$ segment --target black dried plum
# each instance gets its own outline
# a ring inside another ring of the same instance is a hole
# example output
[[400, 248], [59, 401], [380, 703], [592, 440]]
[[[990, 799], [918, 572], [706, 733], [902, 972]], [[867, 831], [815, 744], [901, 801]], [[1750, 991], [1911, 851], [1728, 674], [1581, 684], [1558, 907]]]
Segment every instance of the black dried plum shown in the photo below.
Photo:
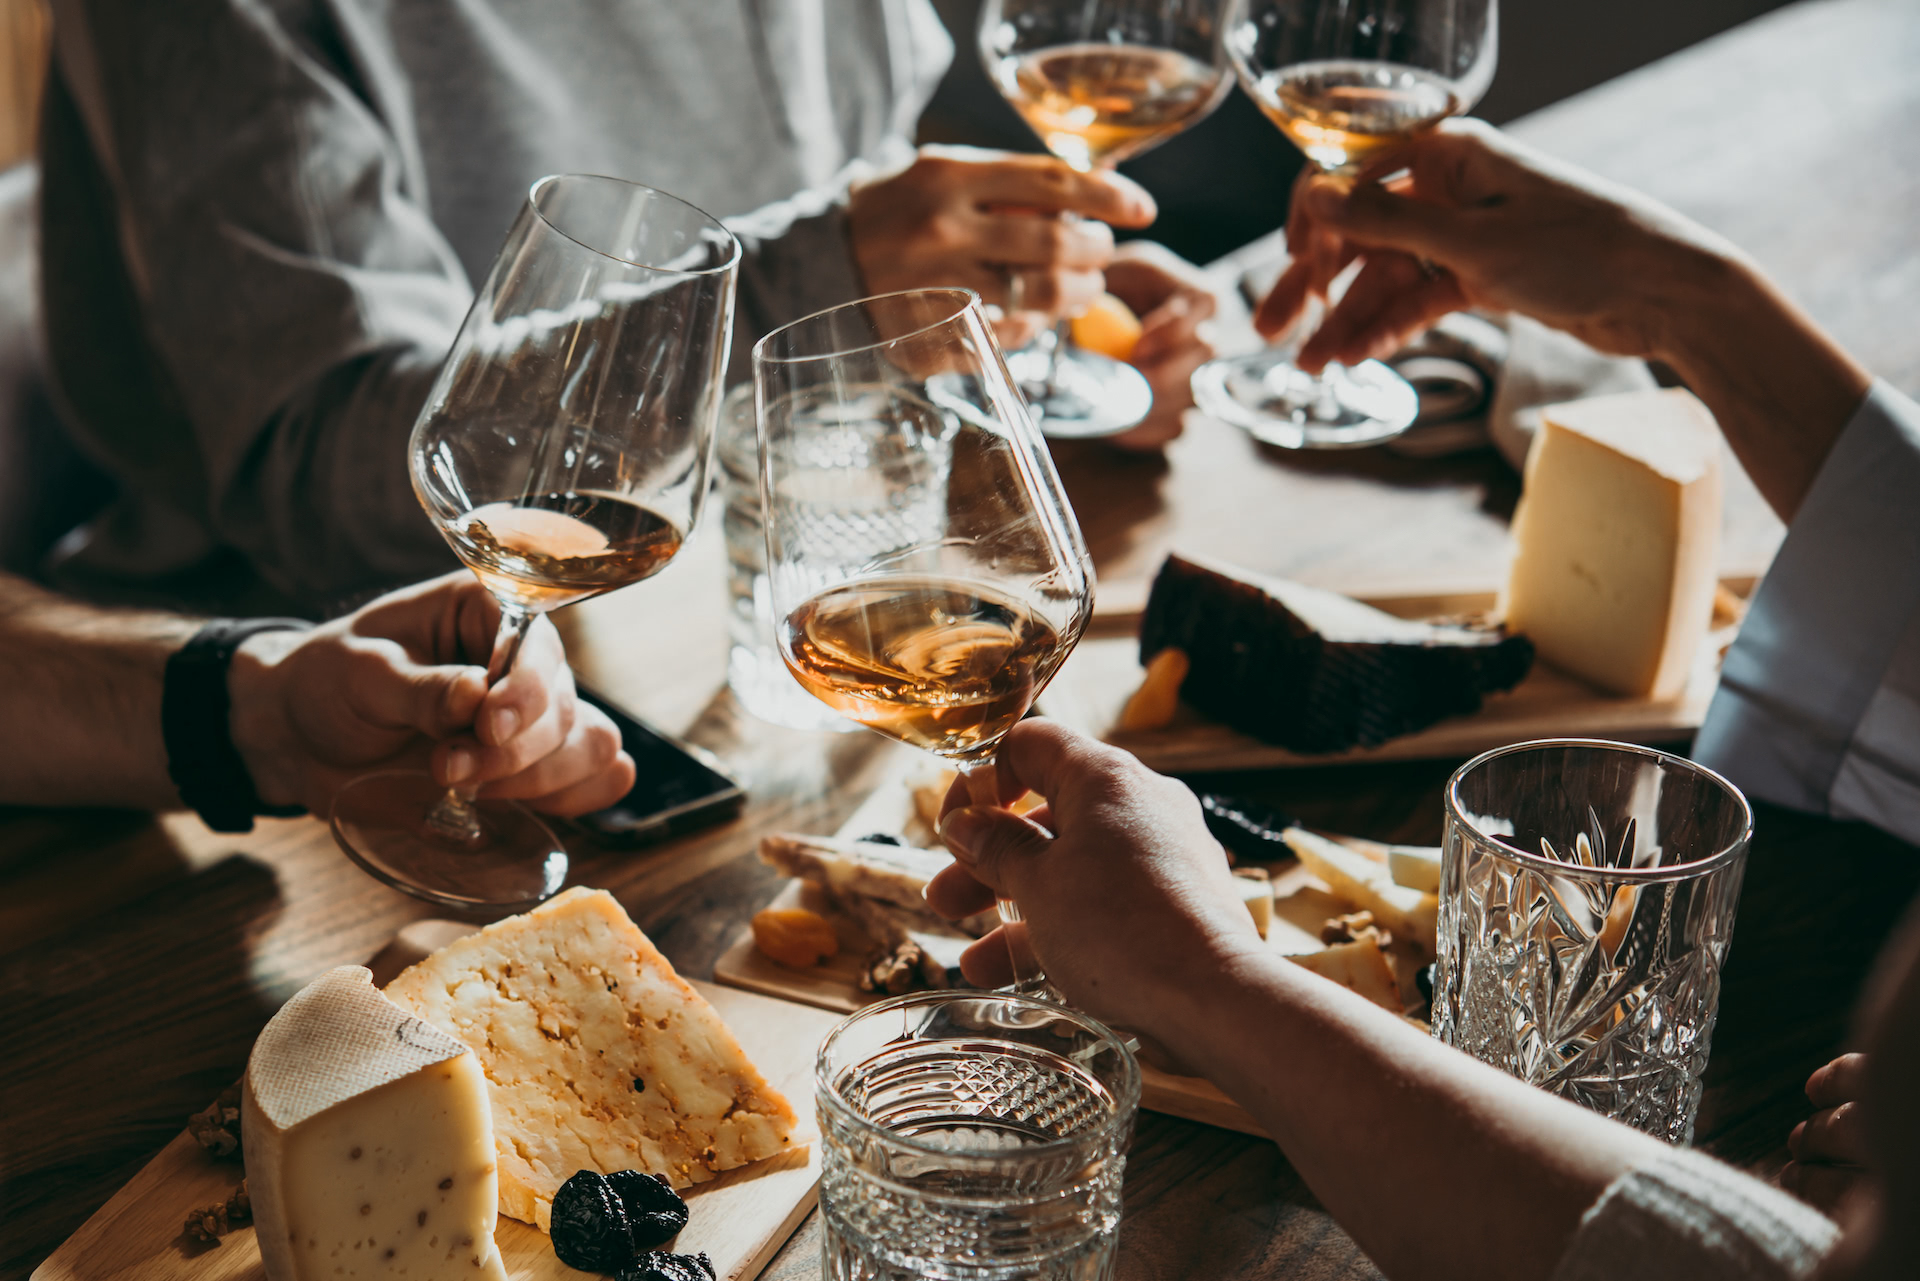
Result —
[[687, 1226], [689, 1211], [685, 1201], [659, 1176], [632, 1170], [608, 1174], [606, 1178], [623, 1203], [634, 1246], [640, 1250], [649, 1250], [666, 1243]]
[[551, 1208], [551, 1236], [556, 1256], [569, 1267], [590, 1272], [615, 1273], [634, 1259], [635, 1249], [623, 1201], [605, 1175], [593, 1170], [581, 1170], [566, 1180], [554, 1196]]
[[709, 1258], [704, 1252], [696, 1255], [685, 1255], [662, 1252], [644, 1253], [618, 1275], [616, 1281], [715, 1281], [716, 1272]]
[[896, 834], [877, 832], [868, 834], [858, 838], [858, 843], [877, 844], [895, 846], [903, 846], [905, 843], [903, 838]]

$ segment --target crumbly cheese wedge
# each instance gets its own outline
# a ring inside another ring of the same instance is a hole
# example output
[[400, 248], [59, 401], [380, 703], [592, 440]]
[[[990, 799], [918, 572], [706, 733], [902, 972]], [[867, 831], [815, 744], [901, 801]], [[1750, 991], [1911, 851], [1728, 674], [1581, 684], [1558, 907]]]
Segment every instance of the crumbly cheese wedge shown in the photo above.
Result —
[[340, 967], [321, 976], [291, 999], [264, 1028], [250, 1056], [242, 1092], [241, 1117], [248, 1187], [262, 1260], [270, 1281], [460, 1277], [504, 1281], [505, 1273], [493, 1238], [497, 1201], [495, 1148], [484, 1075], [469, 1048], [381, 996], [364, 967]]
[[[902, 913], [918, 927], [941, 931], [956, 928], [977, 938], [998, 924], [997, 914], [989, 912], [948, 924], [928, 907], [924, 895], [925, 884], [954, 862], [950, 853], [907, 846], [827, 837], [774, 834], [762, 838], [758, 851], [762, 860], [785, 874], [817, 885], [872, 932], [873, 914], [861, 901], [870, 900], [897, 910], [880, 915], [897, 919]], [[876, 932], [875, 941], [897, 943], [900, 939]]]
[[1364, 938], [1331, 946], [1320, 952], [1289, 955], [1287, 959], [1348, 988], [1376, 1004], [1397, 1014], [1402, 1012], [1400, 991], [1385, 954], [1373, 938]]
[[388, 997], [472, 1047], [487, 1072], [500, 1170], [499, 1211], [548, 1231], [552, 1196], [578, 1170], [642, 1170], [682, 1187], [789, 1149], [796, 1121], [792, 1106], [762, 1077], [709, 1003], [684, 981], [608, 893], [575, 887], [522, 916], [511, 917], [447, 946], [399, 975], [386, 989]]
[[1430, 960], [1437, 949], [1437, 896], [1392, 883], [1387, 867], [1337, 843], [1295, 826], [1283, 833], [1283, 839], [1311, 872], [1325, 882], [1334, 893], [1359, 908], [1372, 912], [1379, 925], [1397, 938], [1418, 944]]
[[1512, 525], [1515, 548], [1504, 600], [1506, 626], [1532, 640], [1541, 658], [1614, 694], [1662, 699], [1677, 696], [1686, 684], [1713, 608], [1721, 514], [1720, 439], [1713, 417], [1690, 393], [1677, 389], [1606, 396], [1547, 407], [1527, 462], [1524, 489]]

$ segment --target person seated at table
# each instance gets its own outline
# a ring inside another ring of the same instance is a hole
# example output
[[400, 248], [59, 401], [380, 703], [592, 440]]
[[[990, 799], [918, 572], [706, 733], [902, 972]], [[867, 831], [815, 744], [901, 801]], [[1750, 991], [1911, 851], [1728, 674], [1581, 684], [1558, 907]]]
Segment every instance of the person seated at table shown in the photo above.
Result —
[[525, 802], [549, 814], [574, 815], [605, 807], [626, 793], [635, 775], [616, 728], [601, 711], [577, 699], [558, 632], [544, 617], [533, 624], [509, 676], [489, 689], [486, 670], [498, 626], [498, 605], [465, 571], [389, 594], [340, 619], [313, 628], [295, 620], [206, 621], [153, 611], [105, 609], [60, 597], [15, 577], [0, 575], [0, 668], [11, 674], [0, 686], [0, 805], [179, 808], [184, 800], [218, 830], [247, 830], [255, 814], [328, 813], [335, 788], [352, 777], [379, 768], [427, 766], [439, 781]]
[[[1308, 297], [1353, 257], [1363, 266], [1299, 355], [1307, 369], [1388, 352], [1447, 312], [1470, 306], [1521, 312], [1611, 353], [1663, 361], [1708, 406], [1741, 464], [1789, 532], [1751, 604], [1694, 747], [1694, 755], [1753, 797], [1799, 810], [1867, 822], [1909, 842], [1920, 843], [1920, 440], [1920, 405], [1868, 373], [1733, 246], [1667, 208], [1527, 149], [1478, 121], [1454, 121], [1424, 135], [1348, 189], [1326, 178], [1301, 183], [1289, 224], [1290, 243], [1315, 247], [1292, 263], [1260, 309], [1257, 322], [1269, 333], [1288, 329]], [[1402, 168], [1407, 176], [1382, 185], [1379, 174]]]
[[[208, 594], [221, 551], [240, 554], [278, 600], [312, 606], [447, 568], [447, 548], [416, 507], [401, 449], [480, 279], [533, 180], [557, 170], [617, 174], [663, 189], [727, 219], [746, 244], [732, 354], [737, 379], [756, 336], [800, 316], [868, 293], [962, 284], [1002, 304], [1016, 275], [1025, 307], [1051, 318], [1091, 300], [1116, 256], [1110, 226], [1145, 227], [1156, 212], [1144, 188], [1113, 174], [1077, 174], [1052, 157], [912, 149], [908, 133], [951, 57], [951, 42], [926, 0], [766, 0], [750, 5], [648, 0], [557, 6], [213, 1], [184, 8], [135, 0], [57, 0], [52, 69], [44, 112], [41, 236], [49, 365], [72, 427], [120, 483], [119, 501], [61, 548], [57, 580], [98, 594], [163, 584], [179, 595]], [[1129, 249], [1117, 282], [1149, 317], [1141, 359], [1160, 401], [1142, 440], [1159, 439], [1178, 418], [1209, 294], [1163, 253]]]
[[[989, 908], [998, 894], [1019, 903], [1037, 960], [1073, 1006], [1147, 1036], [1224, 1090], [1271, 1134], [1318, 1200], [1394, 1281], [1775, 1281], [1819, 1275], [1832, 1281], [1909, 1279], [1920, 1252], [1920, 1097], [1910, 1083], [1920, 1055], [1920, 911], [1913, 911], [1882, 962], [1864, 1009], [1860, 1128], [1869, 1177], [1835, 1222], [1780, 1191], [1697, 1152], [1671, 1146], [1509, 1076], [1434, 1040], [1398, 1016], [1276, 954], [1258, 934], [1193, 794], [1182, 784], [1152, 773], [1130, 755], [1038, 718], [1017, 725], [1002, 743], [992, 784], [1001, 803], [1035, 791], [1047, 804], [1025, 816], [975, 803], [956, 785], [939, 828], [957, 862], [928, 885], [929, 903], [952, 919]], [[963, 955], [965, 976], [984, 987], [1012, 981], [1005, 940], [997, 930]]]

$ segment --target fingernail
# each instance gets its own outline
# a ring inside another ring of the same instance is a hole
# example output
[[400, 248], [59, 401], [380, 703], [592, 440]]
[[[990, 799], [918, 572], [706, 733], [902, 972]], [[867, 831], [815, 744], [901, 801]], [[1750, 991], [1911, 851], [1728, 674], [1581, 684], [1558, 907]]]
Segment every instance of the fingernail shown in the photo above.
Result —
[[951, 811], [940, 824], [939, 833], [942, 840], [960, 861], [973, 862], [973, 856], [970, 846], [973, 839], [979, 835], [984, 819], [978, 811], [969, 806]]
[[511, 708], [502, 708], [492, 715], [492, 726], [495, 745], [503, 744], [510, 740], [518, 730], [520, 723], [519, 713]]
[[470, 751], [462, 748], [455, 748], [448, 753], [445, 764], [445, 781], [450, 785], [455, 785], [471, 776], [477, 770], [477, 756]]

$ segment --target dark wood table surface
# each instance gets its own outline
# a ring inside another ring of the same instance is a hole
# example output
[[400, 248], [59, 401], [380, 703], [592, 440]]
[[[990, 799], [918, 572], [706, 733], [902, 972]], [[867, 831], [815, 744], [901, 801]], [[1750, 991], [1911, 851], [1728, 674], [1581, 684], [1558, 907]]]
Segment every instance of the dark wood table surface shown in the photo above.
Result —
[[[240, 1071], [255, 1034], [281, 1001], [323, 968], [368, 959], [406, 921], [433, 913], [360, 874], [311, 819], [264, 822], [250, 837], [214, 836], [186, 816], [18, 811], [0, 815], [0, 1280], [24, 1277]], [[1907, 0], [1820, 0], [1792, 7], [1520, 122], [1525, 138], [1667, 199], [1742, 243], [1820, 318], [1899, 387], [1920, 391], [1920, 218], [1920, 7]], [[1174, 541], [1335, 585], [1414, 578], [1484, 585], [1497, 580], [1516, 480], [1491, 454], [1424, 463], [1379, 452], [1297, 459], [1259, 450], [1223, 427], [1199, 422], [1162, 462], [1078, 450], [1061, 463], [1106, 581], [1137, 584]], [[738, 820], [642, 853], [580, 851], [581, 879], [610, 888], [685, 972], [699, 976], [779, 883], [751, 854], [759, 833], [779, 828], [832, 831], [899, 750], [866, 735], [818, 735], [772, 729], [739, 713], [725, 690], [724, 587], [718, 534], [711, 521], [679, 563], [651, 583], [575, 609], [565, 621], [576, 664], [590, 681], [643, 714], [720, 752], [747, 782], [751, 799]], [[1707, 1149], [1762, 1171], [1778, 1162], [1805, 1074], [1842, 1043], [1860, 974], [1920, 879], [1920, 854], [1870, 831], [1763, 808], [1726, 983], [1699, 1137]], [[1129, 1169], [1122, 1277], [1372, 1276], [1374, 1270], [1269, 1143], [1191, 1123], [1145, 1115]], [[1265, 798], [1325, 828], [1428, 843], [1439, 837], [1439, 791], [1454, 761], [1266, 773], [1210, 780], [1216, 787]], [[769, 1271], [779, 1278], [817, 1275], [817, 1215], [796, 1234]], [[1778, 534], [1754, 521], [1755, 546]]]

